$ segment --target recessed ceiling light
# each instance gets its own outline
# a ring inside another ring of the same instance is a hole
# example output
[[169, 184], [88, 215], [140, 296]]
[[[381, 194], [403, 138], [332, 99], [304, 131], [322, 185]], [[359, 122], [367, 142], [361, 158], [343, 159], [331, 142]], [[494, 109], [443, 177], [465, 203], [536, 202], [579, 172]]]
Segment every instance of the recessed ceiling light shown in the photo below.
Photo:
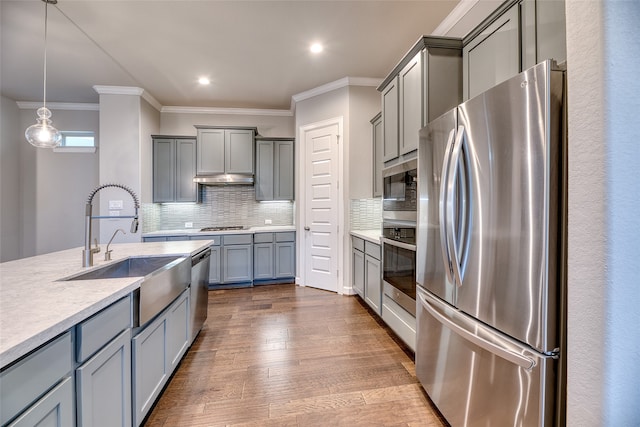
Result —
[[200, 85], [208, 85], [210, 84], [210, 80], [206, 77], [200, 77], [198, 81]]
[[313, 53], [319, 53], [323, 51], [323, 46], [319, 43], [315, 43], [311, 45], [310, 50]]

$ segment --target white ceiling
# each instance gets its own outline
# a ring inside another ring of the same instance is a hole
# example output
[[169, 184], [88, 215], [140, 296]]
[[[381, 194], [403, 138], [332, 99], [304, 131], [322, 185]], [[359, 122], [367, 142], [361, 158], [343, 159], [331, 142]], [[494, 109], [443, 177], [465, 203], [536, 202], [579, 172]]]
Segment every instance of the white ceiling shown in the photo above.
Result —
[[[384, 78], [421, 35], [432, 33], [457, 5], [458, 0], [388, 1], [320, 1], [290, 0], [286, 1], [158, 0], [59, 0], [57, 5], [48, 7], [47, 102], [98, 103], [98, 96], [93, 85], [134, 86], [142, 88], [164, 106], [276, 109], [288, 110], [294, 95], [346, 77]], [[18, 101], [41, 101], [45, 4], [40, 0], [0, 0], [1, 40], [0, 89], [3, 95]], [[471, 20], [468, 13], [448, 34], [462, 36], [501, 2], [493, 0], [464, 0], [466, 9], [476, 9]], [[325, 51], [313, 56], [308, 49], [314, 40], [324, 43]], [[203, 87], [197, 84], [199, 76], [208, 76], [213, 84]]]

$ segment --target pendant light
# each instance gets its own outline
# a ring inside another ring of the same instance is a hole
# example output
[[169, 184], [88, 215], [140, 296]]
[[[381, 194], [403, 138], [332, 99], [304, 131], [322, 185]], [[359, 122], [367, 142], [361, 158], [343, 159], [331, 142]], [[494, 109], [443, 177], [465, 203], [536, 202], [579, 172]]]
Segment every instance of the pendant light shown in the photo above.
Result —
[[58, 146], [61, 141], [61, 134], [56, 128], [52, 126], [51, 115], [50, 110], [46, 108], [46, 90], [47, 68], [47, 20], [48, 4], [57, 4], [57, 0], [42, 0], [45, 4], [44, 44], [44, 60], [43, 83], [43, 106], [37, 110], [37, 115], [36, 124], [32, 125], [26, 129], [25, 134], [27, 141], [35, 147], [46, 148], [52, 148]]

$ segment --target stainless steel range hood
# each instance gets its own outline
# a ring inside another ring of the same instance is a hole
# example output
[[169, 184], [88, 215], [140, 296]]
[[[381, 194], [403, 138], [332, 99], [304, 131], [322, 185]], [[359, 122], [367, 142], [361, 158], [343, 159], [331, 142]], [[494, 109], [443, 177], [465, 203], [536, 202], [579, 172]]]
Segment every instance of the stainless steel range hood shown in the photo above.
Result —
[[212, 186], [219, 185], [254, 185], [254, 178], [253, 174], [219, 174], [215, 175], [202, 175], [194, 177], [193, 182], [203, 185], [208, 185]]

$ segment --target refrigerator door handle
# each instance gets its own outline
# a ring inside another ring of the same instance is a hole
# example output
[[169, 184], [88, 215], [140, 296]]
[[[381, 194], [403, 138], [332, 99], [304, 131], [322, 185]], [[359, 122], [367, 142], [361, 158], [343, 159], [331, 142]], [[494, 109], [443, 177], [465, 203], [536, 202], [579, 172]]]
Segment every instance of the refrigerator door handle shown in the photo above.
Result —
[[[456, 243], [455, 228], [454, 224], [456, 216], [454, 205], [456, 174], [459, 166], [462, 149], [465, 139], [465, 130], [464, 126], [459, 126], [457, 130], [457, 134], [451, 150], [448, 172], [447, 183], [447, 196], [446, 213], [447, 233], [446, 237], [450, 255], [452, 271], [457, 287], [462, 286], [462, 281], [464, 274], [464, 270], [461, 266], [461, 258]], [[465, 201], [463, 208], [465, 210], [464, 215], [466, 224], [467, 204]], [[463, 225], [463, 233], [468, 234], [464, 229], [468, 228]], [[466, 243], [460, 246], [466, 247]]]
[[439, 219], [441, 247], [443, 260], [445, 264], [445, 269], [449, 281], [454, 282], [451, 253], [447, 238], [447, 220], [446, 211], [448, 203], [447, 198], [447, 181], [449, 174], [451, 156], [450, 154], [454, 141], [456, 128], [450, 130], [445, 151], [440, 180], [440, 188], [439, 209], [440, 221]]
[[422, 293], [418, 293], [418, 298], [422, 306], [429, 314], [446, 327], [460, 336], [464, 339], [475, 344], [483, 349], [496, 355], [527, 370], [531, 370], [536, 365], [536, 361], [502, 347], [483, 338], [459, 325], [442, 314], [435, 308], [434, 308]]

